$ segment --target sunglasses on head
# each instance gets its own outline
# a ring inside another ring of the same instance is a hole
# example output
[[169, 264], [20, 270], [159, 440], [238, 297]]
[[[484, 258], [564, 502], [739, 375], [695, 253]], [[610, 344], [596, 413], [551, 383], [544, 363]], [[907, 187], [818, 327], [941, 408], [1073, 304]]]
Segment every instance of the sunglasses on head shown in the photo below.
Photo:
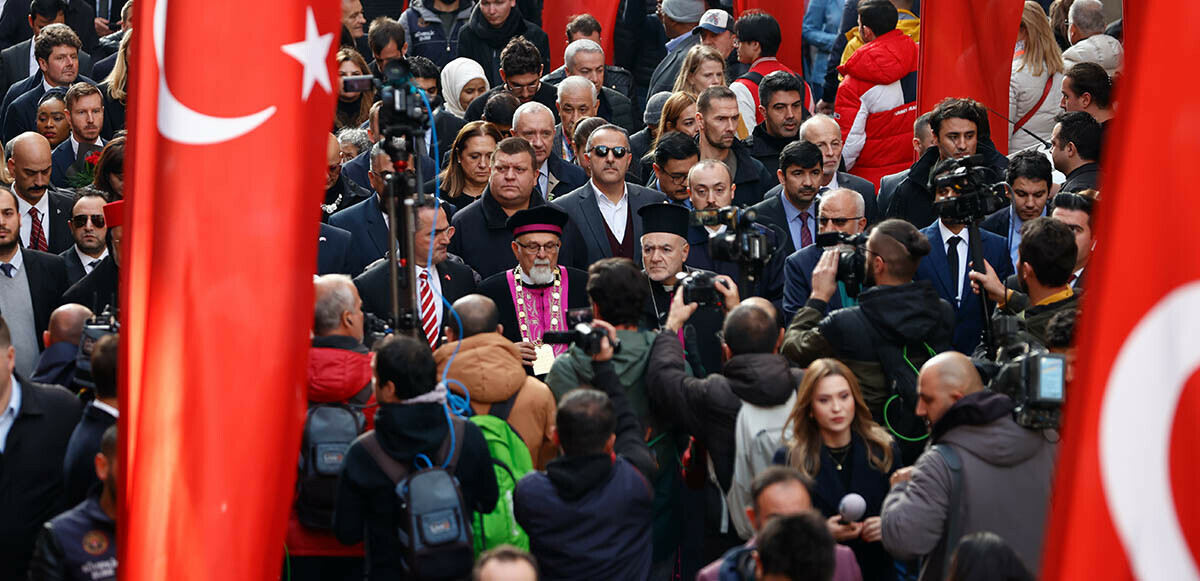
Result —
[[[71, 223], [77, 228], [84, 228], [89, 218], [89, 215], [76, 215], [71, 218]], [[105, 223], [104, 216], [100, 214], [90, 215], [92, 225], [97, 228], [101, 228], [105, 227]]]
[[607, 157], [610, 151], [616, 159], [622, 159], [629, 151], [629, 149], [623, 146], [612, 147], [600, 145], [592, 147], [589, 151], [589, 153], [594, 153], [600, 157]]

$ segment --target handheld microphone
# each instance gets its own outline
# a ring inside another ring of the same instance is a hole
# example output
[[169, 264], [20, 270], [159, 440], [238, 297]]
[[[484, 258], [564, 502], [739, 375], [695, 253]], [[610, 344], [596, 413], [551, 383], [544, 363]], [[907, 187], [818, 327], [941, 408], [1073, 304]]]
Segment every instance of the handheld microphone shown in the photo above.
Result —
[[860, 495], [856, 493], [851, 493], [844, 496], [839, 503], [839, 509], [840, 517], [839, 524], [844, 525], [861, 520], [866, 511], [866, 503], [864, 498]]

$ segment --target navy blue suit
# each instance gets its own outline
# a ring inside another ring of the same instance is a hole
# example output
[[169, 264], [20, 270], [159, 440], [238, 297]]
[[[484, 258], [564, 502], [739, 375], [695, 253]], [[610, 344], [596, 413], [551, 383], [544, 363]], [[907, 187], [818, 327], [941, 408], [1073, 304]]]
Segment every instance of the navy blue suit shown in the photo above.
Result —
[[329, 221], [330, 225], [349, 232], [351, 237], [350, 251], [358, 267], [357, 273], [376, 260], [385, 256], [389, 248], [388, 240], [389, 230], [384, 220], [378, 195], [373, 195], [368, 198], [332, 215]]
[[351, 251], [352, 245], [352, 235], [348, 231], [324, 223], [320, 223], [317, 265], [317, 275], [340, 273], [353, 276], [362, 271], [363, 265], [359, 264]]
[[[567, 162], [551, 154], [547, 161], [547, 169], [550, 176], [547, 183], [550, 190], [548, 197], [544, 191], [543, 196], [550, 200], [565, 196], [587, 184], [589, 179], [582, 168], [572, 163]], [[557, 180], [557, 184], [551, 185], [553, 180]]]
[[[45, 91], [39, 74], [33, 88], [18, 96], [5, 108], [3, 119], [3, 137], [5, 143], [20, 134], [27, 131], [36, 131], [37, 127], [36, 122], [38, 103]], [[86, 82], [94, 86], [98, 83], [82, 75], [77, 76], [77, 82]]]
[[82, 416], [73, 431], [68, 442], [63, 462], [64, 484], [67, 505], [73, 506], [86, 498], [89, 488], [98, 481], [94, 465], [94, 457], [100, 449], [101, 438], [105, 430], [116, 422], [115, 417], [90, 402], [84, 407]]
[[[56, 188], [66, 188], [70, 187], [67, 178], [67, 172], [77, 159], [75, 150], [71, 147], [71, 141], [69, 138], [56, 146], [52, 153], [52, 159], [51, 182]], [[81, 144], [80, 148], [86, 148], [87, 146]]]
[[[784, 272], [783, 310], [786, 321], [790, 321], [798, 310], [804, 306], [811, 294], [811, 284], [812, 274], [825, 249], [814, 244], [792, 254], [785, 259]], [[831, 311], [842, 308], [841, 293], [837, 291], [828, 302], [828, 310]]]
[[[968, 276], [970, 268], [960, 274], [960, 280], [951, 282], [945, 247], [937, 221], [921, 230], [932, 246], [931, 253], [921, 261], [914, 280], [931, 280], [941, 297], [956, 307], [956, 321], [952, 345], [956, 350], [969, 355], [980, 342], [984, 321], [980, 296], [973, 291]], [[1005, 280], [1013, 271], [1005, 239], [985, 230], [980, 230], [984, 258], [992, 265], [1001, 280]], [[957, 288], [962, 287], [962, 304], [956, 303]], [[960, 252], [970, 252], [965, 248], [960, 246]]]

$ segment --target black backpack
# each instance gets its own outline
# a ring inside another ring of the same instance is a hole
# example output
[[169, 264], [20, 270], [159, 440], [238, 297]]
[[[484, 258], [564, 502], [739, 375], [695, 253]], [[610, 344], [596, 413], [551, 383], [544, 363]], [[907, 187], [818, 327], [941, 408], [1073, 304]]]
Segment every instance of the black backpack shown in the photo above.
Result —
[[365, 426], [365, 417], [356, 405], [336, 403], [310, 403], [306, 416], [302, 440], [295, 506], [300, 523], [306, 527], [320, 529], [332, 529], [334, 502], [338, 477], [342, 469], [349, 446], [361, 435]]
[[474, 542], [470, 526], [471, 512], [464, 503], [458, 480], [454, 475], [461, 453], [466, 430], [466, 421], [453, 415], [450, 422], [450, 433], [443, 442], [431, 467], [415, 471], [389, 456], [380, 445], [373, 430], [358, 438], [364, 448], [395, 485], [400, 511], [397, 533], [403, 549], [403, 559], [406, 575], [418, 578], [454, 578], [470, 576], [474, 560]]

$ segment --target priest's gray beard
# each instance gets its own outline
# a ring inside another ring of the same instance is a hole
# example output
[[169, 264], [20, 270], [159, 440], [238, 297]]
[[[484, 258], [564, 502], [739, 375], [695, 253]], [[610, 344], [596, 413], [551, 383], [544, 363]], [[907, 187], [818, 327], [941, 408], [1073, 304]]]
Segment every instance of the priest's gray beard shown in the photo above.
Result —
[[540, 285], [547, 285], [553, 283], [555, 278], [555, 270], [551, 265], [551, 261], [544, 259], [541, 260], [535, 259], [534, 263], [527, 274], [529, 284]]

